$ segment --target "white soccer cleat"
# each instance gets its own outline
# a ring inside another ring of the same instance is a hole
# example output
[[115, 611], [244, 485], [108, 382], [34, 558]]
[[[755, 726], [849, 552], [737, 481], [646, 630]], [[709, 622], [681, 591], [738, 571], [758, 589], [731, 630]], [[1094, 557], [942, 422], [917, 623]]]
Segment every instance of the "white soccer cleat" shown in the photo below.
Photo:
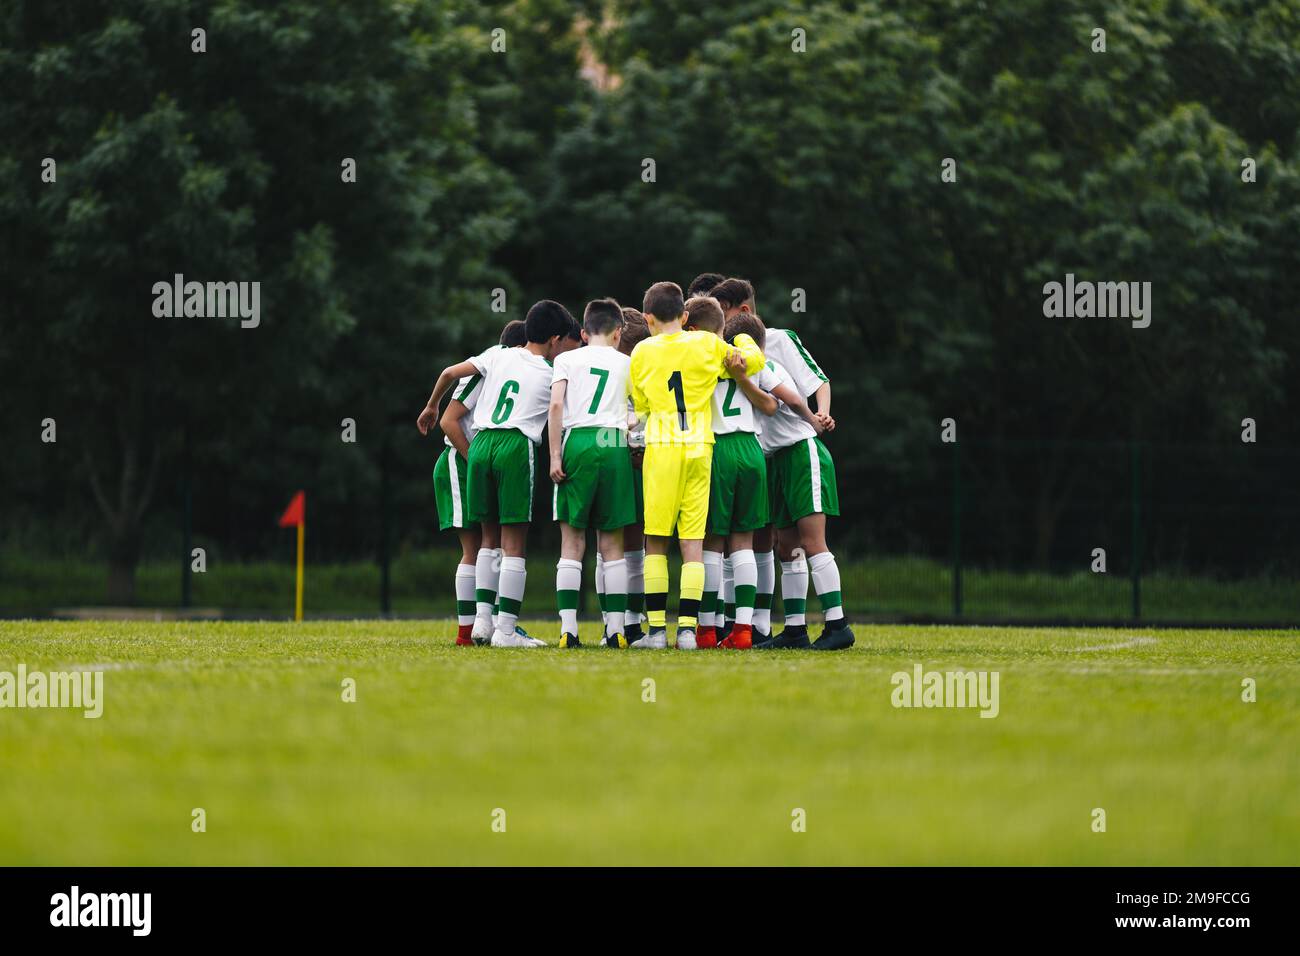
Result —
[[491, 635], [491, 647], [515, 647], [530, 648], [545, 644], [518, 633], [505, 634], [499, 631]]
[[631, 644], [630, 647], [640, 649], [666, 649], [668, 645], [667, 642], [667, 634], [665, 628], [660, 628], [649, 631], [645, 636]]
[[491, 617], [486, 615], [476, 617], [471, 633], [471, 637], [475, 644], [482, 645], [490, 643], [495, 630], [492, 624]]
[[696, 638], [696, 631], [692, 628], [682, 628], [677, 631], [676, 640], [676, 647], [680, 650], [693, 650], [698, 649]]

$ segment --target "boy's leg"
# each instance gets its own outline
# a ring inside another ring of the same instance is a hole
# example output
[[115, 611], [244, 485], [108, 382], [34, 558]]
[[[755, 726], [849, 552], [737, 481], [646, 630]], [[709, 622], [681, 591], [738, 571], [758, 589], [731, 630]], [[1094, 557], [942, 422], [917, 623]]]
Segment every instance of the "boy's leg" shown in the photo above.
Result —
[[516, 634], [516, 627], [525, 591], [526, 573], [525, 559], [529, 526], [532, 517], [536, 464], [536, 447], [521, 433], [510, 428], [494, 432], [480, 432], [471, 448], [486, 434], [493, 434], [492, 472], [497, 488], [496, 508], [501, 524], [502, 556], [498, 589], [499, 614], [493, 641], [494, 646], [544, 646], [545, 642]]
[[709, 648], [717, 646], [717, 608], [722, 577], [723, 554], [722, 556], [723, 538], [719, 535], [711, 535], [705, 539], [702, 557], [705, 571], [703, 594], [697, 636], [698, 647]]
[[525, 591], [526, 579], [526, 567], [525, 556], [528, 524], [502, 524], [502, 547], [504, 555], [501, 561], [498, 596], [500, 610], [496, 632], [493, 639], [494, 646], [525, 646], [515, 631]]
[[731, 542], [736, 606], [734, 627], [729, 639], [734, 647], [745, 648], [753, 645], [752, 619], [756, 594], [757, 566], [753, 550], [751, 533], [739, 532], [731, 536]]
[[646, 555], [641, 527], [638, 525], [633, 528], [626, 529], [624, 543], [628, 583], [627, 609], [624, 620], [624, 633], [629, 642], [641, 638], [641, 619], [645, 606], [644, 566]]
[[492, 469], [491, 438], [485, 434], [484, 440], [471, 443], [467, 464], [467, 492], [466, 521], [480, 523], [482, 539], [475, 563], [475, 586], [476, 616], [471, 637], [478, 643], [487, 643], [496, 629], [496, 604], [501, 557], [500, 544], [500, 529], [496, 507], [496, 488]]
[[781, 563], [781, 594], [786, 627], [806, 628], [806, 604], [808, 585], [808, 571], [806, 559], [798, 545], [796, 532], [792, 529], [779, 529], [777, 547]]
[[822, 634], [812, 646], [817, 650], [841, 650], [853, 646], [854, 638], [843, 614], [839, 569], [826, 544], [826, 518], [839, 514], [837, 486], [833, 459], [820, 439], [812, 438], [792, 447], [786, 479], [785, 500], [789, 515], [797, 527], [781, 534], [796, 538], [806, 558], [825, 616], [826, 624]]
[[775, 563], [771, 527], [758, 531], [754, 537], [754, 547], [757, 579], [756, 585], [755, 608], [752, 623], [755, 635], [761, 638], [771, 637], [771, 611], [776, 584]]
[[595, 588], [602, 621], [602, 628], [608, 625], [608, 609], [606, 597], [605, 563], [603, 555], [598, 548], [596, 556], [596, 563], [594, 577]]
[[461, 645], [473, 645], [473, 630], [476, 619], [476, 568], [477, 556], [481, 543], [481, 535], [476, 528], [463, 528], [457, 532], [462, 548], [462, 555], [455, 574], [455, 591], [458, 629], [456, 644]]
[[674, 445], [651, 445], [646, 449], [643, 463], [646, 553], [644, 573], [645, 602], [650, 632], [641, 647], [666, 647], [666, 607], [669, 582], [667, 555], [668, 541], [678, 521], [685, 475], [685, 456], [683, 447]]
[[721, 585], [719, 597], [719, 625], [724, 632], [728, 632], [735, 620], [736, 600], [735, 595], [734, 564], [728, 548], [723, 557], [721, 572]]
[[622, 530], [598, 531], [597, 544], [603, 556], [608, 617], [602, 638], [612, 646], [623, 647], [627, 643], [624, 637], [624, 623], [627, 604], [627, 560], [623, 557]]
[[677, 633], [677, 646], [681, 649], [695, 649], [699, 609], [703, 594], [705, 575], [703, 560], [703, 540], [707, 527], [712, 459], [712, 445], [688, 446], [685, 454], [681, 501], [677, 527], [682, 560]]
[[577, 612], [582, 576], [582, 562], [585, 550], [585, 531], [561, 522], [561, 558], [557, 564], [556, 577], [556, 601], [561, 623], [560, 647], [578, 646], [577, 637], [578, 631]]

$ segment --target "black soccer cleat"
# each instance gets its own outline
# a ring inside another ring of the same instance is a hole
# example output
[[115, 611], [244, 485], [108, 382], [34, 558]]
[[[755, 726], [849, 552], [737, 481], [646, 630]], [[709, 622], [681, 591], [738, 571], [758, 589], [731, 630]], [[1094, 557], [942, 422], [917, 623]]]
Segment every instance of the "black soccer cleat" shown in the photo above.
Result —
[[634, 642], [644, 637], [643, 626], [639, 623], [625, 625], [624, 634], [626, 641], [629, 645]]
[[785, 649], [807, 649], [811, 647], [806, 625], [793, 625], [787, 627], [779, 634], [762, 643], [754, 645], [756, 649], [764, 650]]
[[558, 646], [561, 648], [576, 648], [582, 646], [579, 638], [576, 634], [566, 633], [562, 633]]
[[846, 620], [842, 618], [835, 622], [832, 622], [825, 627], [819, 637], [810, 647], [814, 650], [843, 650], [852, 647], [855, 642], [854, 635]]

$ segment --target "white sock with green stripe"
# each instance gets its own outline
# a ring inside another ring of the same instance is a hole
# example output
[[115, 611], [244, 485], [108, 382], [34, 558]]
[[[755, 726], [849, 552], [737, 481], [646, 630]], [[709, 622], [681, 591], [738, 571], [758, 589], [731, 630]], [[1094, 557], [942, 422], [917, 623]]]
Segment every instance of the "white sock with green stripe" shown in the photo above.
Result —
[[608, 611], [606, 618], [605, 635], [624, 634], [624, 623], [628, 600], [628, 571], [626, 558], [617, 560], [604, 562], [604, 578], [606, 590], [605, 598]]
[[818, 596], [827, 622], [835, 621], [844, 618], [842, 600], [840, 574], [833, 554], [828, 551], [811, 556], [808, 560], [813, 586]]
[[557, 562], [556, 584], [557, 606], [561, 620], [562, 633], [577, 635], [578, 631], [577, 616], [578, 601], [582, 577], [582, 562], [575, 560], [562, 558]]
[[781, 561], [781, 593], [786, 626], [801, 626], [805, 624], [806, 603], [809, 579], [807, 562], [801, 558], [793, 561]]
[[718, 626], [725, 626], [726, 621], [734, 621], [735, 609], [734, 555], [728, 555], [722, 560], [721, 577], [721, 586], [719, 595]]
[[493, 619], [496, 605], [501, 553], [499, 549], [480, 548], [475, 567], [475, 599], [477, 603], [477, 616], [486, 619]]
[[757, 577], [755, 608], [752, 620], [754, 630], [766, 634], [771, 632], [771, 611], [776, 582], [775, 567], [775, 558], [772, 550], [755, 552], [755, 558]]
[[476, 564], [461, 564], [457, 566], [455, 577], [455, 586], [457, 621], [459, 626], [473, 626], [476, 616]]
[[609, 611], [606, 599], [606, 569], [603, 556], [597, 552], [594, 577], [595, 583], [595, 588], [601, 613], [603, 627], [607, 627], [609, 620]]
[[699, 615], [699, 626], [704, 627], [713, 627], [720, 623], [716, 610], [722, 578], [723, 556], [720, 552], [704, 550], [703, 561], [705, 575], [702, 599]]
[[526, 565], [524, 557], [506, 556], [501, 558], [498, 591], [498, 605], [500, 609], [496, 629], [498, 633], [508, 636], [514, 634], [525, 589], [526, 577]]
[[751, 625], [754, 612], [757, 580], [757, 567], [754, 552], [750, 550], [732, 552], [731, 558], [733, 567], [733, 585], [735, 593], [735, 624], [740, 625]]

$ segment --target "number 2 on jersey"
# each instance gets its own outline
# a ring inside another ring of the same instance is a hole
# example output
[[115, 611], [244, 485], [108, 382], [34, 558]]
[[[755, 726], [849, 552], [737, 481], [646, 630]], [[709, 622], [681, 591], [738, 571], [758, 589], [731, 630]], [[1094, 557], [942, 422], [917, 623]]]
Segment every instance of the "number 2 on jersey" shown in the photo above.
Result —
[[741, 409], [733, 404], [737, 388], [737, 381], [733, 377], [727, 380], [727, 388], [722, 407], [723, 417], [733, 417], [741, 414]]

